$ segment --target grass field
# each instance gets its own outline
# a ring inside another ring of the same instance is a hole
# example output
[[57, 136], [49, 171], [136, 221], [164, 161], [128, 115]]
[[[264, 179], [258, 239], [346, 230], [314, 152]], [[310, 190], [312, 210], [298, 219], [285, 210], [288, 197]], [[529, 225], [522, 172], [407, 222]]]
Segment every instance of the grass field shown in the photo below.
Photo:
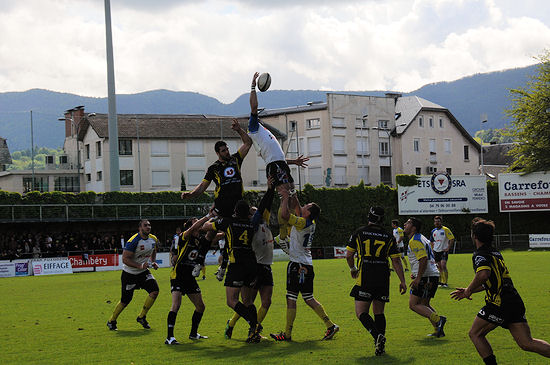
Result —
[[[193, 309], [187, 298], [183, 299], [175, 330], [180, 346], [165, 346], [166, 319], [170, 306], [169, 269], [160, 269], [154, 273], [161, 289], [159, 297], [147, 316], [153, 330], [144, 330], [135, 320], [144, 300], [145, 291], [136, 291], [134, 299], [118, 319], [119, 332], [112, 332], [107, 329], [106, 322], [120, 297], [120, 272], [83, 273], [68, 275], [0, 279], [0, 321], [4, 329], [0, 334], [0, 364], [176, 364], [191, 361], [195, 364], [228, 363], [243, 364], [302, 364], [325, 363], [351, 364], [358, 363], [387, 364], [460, 364], [483, 363], [466, 335], [475, 315], [483, 303], [484, 294], [478, 293], [472, 301], [453, 302], [449, 296], [451, 289], [439, 289], [432, 303], [438, 312], [447, 316], [446, 337], [438, 339], [425, 337], [432, 329], [428, 321], [408, 309], [408, 295], [399, 296], [396, 276], [392, 273], [391, 302], [386, 306], [387, 332], [386, 356], [374, 357], [373, 340], [355, 317], [353, 299], [348, 295], [353, 283], [344, 260], [317, 260], [314, 264], [316, 273], [315, 296], [324, 306], [328, 315], [342, 328], [332, 341], [321, 341], [325, 328], [320, 319], [300, 299], [292, 343], [277, 343], [269, 339], [257, 344], [246, 344], [247, 325], [241, 318], [230, 341], [223, 338], [226, 320], [233, 314], [225, 304], [224, 287], [213, 276], [214, 266], [208, 266], [206, 281], [199, 281], [207, 309], [198, 332], [211, 338], [193, 342], [188, 337]], [[504, 257], [513, 279], [527, 307], [527, 315], [534, 337], [550, 340], [550, 323], [548, 308], [550, 297], [549, 252], [504, 252]], [[499, 328], [488, 336], [500, 364], [549, 364], [549, 359], [521, 351], [507, 331]], [[274, 264], [275, 287], [272, 306], [264, 322], [264, 334], [285, 329], [285, 262]], [[471, 255], [451, 255], [449, 264], [451, 287], [467, 285], [473, 276]]]

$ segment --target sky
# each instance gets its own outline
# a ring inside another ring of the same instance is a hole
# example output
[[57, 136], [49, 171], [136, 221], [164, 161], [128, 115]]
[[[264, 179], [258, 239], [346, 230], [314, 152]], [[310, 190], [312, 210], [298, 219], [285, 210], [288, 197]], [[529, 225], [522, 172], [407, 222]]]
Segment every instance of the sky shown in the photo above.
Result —
[[[268, 72], [272, 75], [271, 89], [296, 90], [388, 90], [409, 92], [429, 83], [454, 80], [469, 75], [531, 65], [545, 49], [550, 49], [550, 0], [359, 0], [111, 0], [116, 93], [125, 94], [159, 89], [199, 92], [229, 104], [248, 91], [253, 71]], [[0, 0], [0, 92], [17, 91], [38, 88], [104, 98], [107, 94], [107, 79], [104, 0]]]

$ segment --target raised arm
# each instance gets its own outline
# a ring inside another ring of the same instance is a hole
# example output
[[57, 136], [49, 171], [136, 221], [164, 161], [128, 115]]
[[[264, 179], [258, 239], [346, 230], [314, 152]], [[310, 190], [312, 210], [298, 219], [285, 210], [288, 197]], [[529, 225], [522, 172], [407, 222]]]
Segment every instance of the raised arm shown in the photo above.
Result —
[[243, 143], [239, 149], [240, 154], [244, 158], [248, 153], [253, 143], [252, 139], [250, 137], [242, 128], [239, 123], [237, 119], [233, 119], [232, 124], [232, 129], [238, 133]]
[[207, 215], [198, 220], [188, 229], [182, 233], [182, 237], [185, 239], [186, 238], [190, 236], [188, 235], [193, 235], [194, 233], [202, 228], [204, 223], [209, 219], [211, 218], [211, 214], [207, 214]]
[[250, 100], [251, 114], [256, 115], [258, 114], [258, 102], [256, 92], [256, 79], [258, 78], [259, 74], [258, 72], [255, 72], [252, 80], [251, 87]]

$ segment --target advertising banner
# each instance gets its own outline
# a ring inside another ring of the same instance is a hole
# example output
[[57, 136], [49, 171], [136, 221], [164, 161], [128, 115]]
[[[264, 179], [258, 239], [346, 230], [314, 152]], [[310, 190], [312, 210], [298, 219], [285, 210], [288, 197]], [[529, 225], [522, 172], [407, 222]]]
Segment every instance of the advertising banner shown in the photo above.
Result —
[[14, 277], [15, 275], [15, 264], [12, 262], [0, 262], [0, 277]]
[[68, 258], [53, 258], [49, 259], [43, 259], [33, 260], [32, 263], [33, 274], [36, 275], [68, 274], [73, 274], [71, 263]]
[[334, 251], [334, 258], [344, 258], [346, 257], [346, 253], [347, 251], [345, 247], [333, 247]]
[[88, 267], [109, 266], [118, 266], [118, 262], [119, 254], [107, 254], [91, 255], [83, 254], [85, 255], [69, 256], [69, 260], [73, 269]]
[[15, 276], [28, 276], [29, 274], [29, 262], [27, 261], [25, 262], [15, 262]]
[[400, 215], [425, 215], [448, 214], [464, 214], [487, 213], [488, 211], [486, 180], [484, 176], [475, 176], [467, 175], [451, 176], [446, 173], [436, 173], [431, 176], [419, 176], [417, 185], [411, 186], [398, 186], [398, 203]]
[[550, 247], [550, 234], [529, 234], [529, 248], [546, 248]]
[[499, 192], [499, 202], [500, 212], [514, 212], [537, 211], [546, 211], [550, 210], [550, 172], [535, 172], [526, 175], [522, 175], [514, 173], [502, 174], [498, 174]]

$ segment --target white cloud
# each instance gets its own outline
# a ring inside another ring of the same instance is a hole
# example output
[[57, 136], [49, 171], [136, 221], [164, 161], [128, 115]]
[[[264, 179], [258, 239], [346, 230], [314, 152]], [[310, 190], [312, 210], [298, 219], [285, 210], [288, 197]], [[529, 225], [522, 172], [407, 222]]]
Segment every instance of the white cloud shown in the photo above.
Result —
[[[247, 90], [252, 73], [257, 70], [272, 73], [274, 89], [302, 89], [363, 90], [386, 89], [410, 91], [430, 82], [450, 80], [475, 73], [528, 65], [534, 62], [532, 57], [550, 46], [549, 5], [535, 1], [523, 1], [521, 6], [513, 1], [436, 0], [396, 1], [329, 1], [283, 2], [242, 0], [226, 1], [171, 0], [151, 1], [111, 0], [117, 93], [130, 93], [162, 88], [201, 92], [229, 103]], [[0, 3], [0, 31], [3, 37], [0, 47], [0, 91], [24, 90], [38, 87], [93, 96], [106, 96], [105, 31], [102, 1], [29, 0], [22, 2]]]

